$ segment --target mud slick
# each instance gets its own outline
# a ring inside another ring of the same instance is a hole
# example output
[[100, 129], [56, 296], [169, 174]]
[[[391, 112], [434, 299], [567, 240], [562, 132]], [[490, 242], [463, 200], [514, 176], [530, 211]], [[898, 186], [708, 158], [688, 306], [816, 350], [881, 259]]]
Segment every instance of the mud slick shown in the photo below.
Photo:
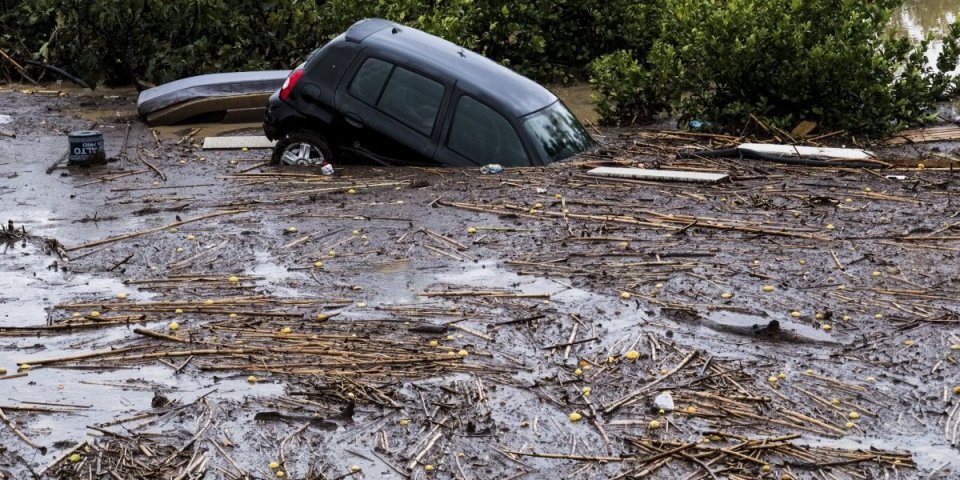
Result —
[[[0, 268], [0, 453], [0, 479], [209, 479], [552, 478], [779, 479], [956, 478], [960, 473], [960, 320], [958, 316], [959, 184], [950, 143], [871, 148], [896, 169], [806, 168], [748, 160], [675, 158], [676, 152], [725, 148], [748, 139], [662, 130], [593, 130], [599, 150], [549, 167], [484, 175], [472, 170], [339, 166], [333, 177], [310, 170], [268, 167], [269, 150], [201, 151], [204, 129], [149, 129], [135, 119], [134, 91], [40, 97], [0, 89], [0, 113], [12, 115], [15, 138], [0, 137], [0, 193], [4, 243]], [[45, 169], [67, 149], [64, 133], [93, 121], [104, 134], [109, 163], [103, 167]], [[600, 165], [728, 173], [731, 182], [703, 185], [591, 177], [584, 172]], [[256, 124], [230, 134], [257, 134]]]

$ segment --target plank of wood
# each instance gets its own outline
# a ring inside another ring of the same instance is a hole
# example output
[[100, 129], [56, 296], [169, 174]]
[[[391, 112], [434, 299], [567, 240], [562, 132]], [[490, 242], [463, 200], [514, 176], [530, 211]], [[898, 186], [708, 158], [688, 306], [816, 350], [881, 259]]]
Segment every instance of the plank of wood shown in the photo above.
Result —
[[244, 148], [253, 149], [268, 149], [273, 148], [276, 142], [268, 139], [264, 136], [226, 136], [222, 137], [205, 137], [202, 149], [206, 150], [221, 149], [240, 149]]
[[890, 138], [886, 143], [889, 145], [900, 145], [910, 143], [917, 143], [939, 141], [953, 141], [960, 140], [960, 126], [951, 125], [916, 129], [904, 131], [895, 136]]
[[738, 146], [739, 149], [755, 152], [776, 155], [792, 157], [811, 157], [835, 159], [850, 160], [868, 160], [876, 157], [873, 153], [862, 149], [836, 148], [801, 146], [778, 144], [759, 144], [745, 143]]
[[608, 167], [597, 167], [587, 172], [587, 175], [607, 177], [616, 177], [660, 181], [690, 182], [697, 183], [716, 183], [730, 179], [728, 174], [722, 173], [700, 172], [630, 168]]

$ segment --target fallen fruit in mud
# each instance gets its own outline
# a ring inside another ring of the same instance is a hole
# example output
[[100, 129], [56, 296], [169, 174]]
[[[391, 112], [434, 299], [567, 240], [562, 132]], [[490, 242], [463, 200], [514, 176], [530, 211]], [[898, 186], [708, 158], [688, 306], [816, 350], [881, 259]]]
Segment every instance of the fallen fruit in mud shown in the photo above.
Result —
[[877, 271], [873, 271], [875, 272], [872, 272], [872, 276], [877, 277], [881, 276], [881, 272]]
[[733, 294], [729, 292], [724, 292], [720, 294], [721, 298], [726, 299], [732, 298]]
[[908, 339], [903, 342], [905, 346], [910, 346], [914, 345], [915, 342], [912, 340]]
[[336, 256], [336, 252], [334, 250], [330, 250], [328, 253], [329, 258], [330, 257], [334, 257]]
[[195, 236], [191, 234], [186, 237], [187, 240], [195, 240]]
[[578, 422], [582, 419], [582, 415], [578, 412], [574, 411], [576, 412], [572, 412], [569, 416], [570, 421], [574, 422]]
[[236, 276], [231, 276], [228, 278], [228, 282], [234, 284], [239, 283], [239, 278]]
[[272, 469], [276, 469], [280, 467], [280, 465], [278, 462], [274, 461], [269, 464], [269, 468]]
[[170, 228], [169, 231], [169, 233], [177, 233], [177, 228]]
[[[258, 380], [256, 376], [252, 375], [251, 375], [247, 377], [247, 381], [252, 384], [255, 383], [257, 383]], [[276, 466], [272, 466], [277, 462], [273, 462], [275, 463], [271, 463], [271, 468], [277, 468]]]
[[842, 318], [843, 321], [850, 321], [851, 319], [852, 318], [848, 315], [844, 315]]
[[116, 295], [116, 298], [122, 300], [127, 298], [128, 297], [126, 293], [121, 292]]
[[801, 313], [798, 311], [795, 311], [791, 312], [790, 316], [794, 318], [798, 318], [801, 317]]
[[289, 327], [282, 327], [279, 331], [279, 333], [284, 334], [288, 334], [292, 332], [292, 329]]
[[177, 252], [175, 253], [181, 253], [185, 250], [181, 247], [177, 247], [175, 251]]
[[879, 313], [877, 314], [875, 314], [875, 318], [878, 319], [882, 319], [884, 318], [883, 314]]
[[828, 331], [832, 330], [832, 326], [829, 324], [823, 324], [821, 327], [822, 330], [827, 331]]
[[27, 364], [28, 363], [18, 364], [18, 369], [22, 371], [29, 370], [31, 369], [31, 365]]
[[761, 471], [764, 472], [770, 472], [772, 469], [770, 465], [768, 464], [766, 464], [761, 467]]
[[627, 300], [631, 298], [631, 293], [626, 291], [622, 291], [620, 294], [620, 298], [624, 300]]
[[236, 318], [237, 316], [237, 314], [235, 313], [231, 313], [227, 316], [230, 318]]
[[281, 470], [277, 470], [275, 474], [276, 477], [281, 478], [285, 476], [285, 473]]
[[354, 473], [357, 473], [361, 471], [361, 467], [358, 465], [353, 465], [350, 467], [350, 471]]
[[875, 382], [876, 380], [876, 378], [872, 376], [868, 376], [866, 379], [866, 381], [871, 382]]
[[657, 420], [651, 420], [648, 425], [649, 429], [653, 430], [654, 429], [658, 429], [661, 427], [661, 423]]
[[89, 314], [90, 317], [96, 318], [100, 316], [100, 312], [98, 311], [91, 311]]
[[72, 463], [76, 463], [80, 462], [82, 457], [78, 454], [76, 453], [72, 453], [68, 458], [68, 460]]
[[367, 304], [363, 302], [359, 302], [361, 303], [357, 303], [356, 306], [358, 308], [366, 308]]
[[851, 411], [848, 415], [849, 418], [852, 419], [858, 419], [860, 418], [860, 414], [859, 413], [855, 411]]
[[438, 346], [439, 344], [440, 343], [436, 340], [434, 339], [429, 341], [429, 346], [434, 347]]
[[175, 322], [170, 322], [168, 325], [168, 329], [175, 331], [179, 329], [180, 327], [179, 323], [174, 321]]
[[775, 288], [771, 285], [765, 285], [762, 287], [762, 291], [767, 292], [771, 292], [775, 290]]
[[479, 231], [474, 227], [468, 227], [466, 231], [468, 235], [474, 235]]
[[406, 426], [410, 424], [410, 420], [408, 419], [402, 419], [399, 421], [399, 425], [404, 426]]
[[215, 304], [213, 303], [215, 302], [211, 299], [208, 299], [204, 301], [204, 304], [209, 305]]
[[581, 392], [584, 397], [588, 397], [590, 396], [592, 392], [592, 388], [588, 386], [586, 386], [582, 388]]
[[431, 464], [427, 464], [426, 466], [425, 464], [424, 470], [428, 472], [432, 471], [436, 468]]
[[0, 376], [3, 376], [7, 374], [7, 370], [2, 368], [0, 368]]
[[685, 409], [686, 413], [691, 414], [696, 414], [697, 412], [697, 407], [693, 406], [690, 406]]
[[830, 230], [834, 230], [835, 228], [836, 227], [832, 224], [827, 224], [825, 227], [825, 229]]
[[578, 368], [573, 371], [574, 375], [579, 376], [583, 375], [583, 370], [579, 368]]
[[328, 315], [322, 313], [318, 313], [316, 316], [316, 320], [319, 321], [325, 321], [329, 318]]
[[313, 263], [313, 266], [316, 268], [322, 268], [323, 266], [323, 265], [322, 261], [317, 261]]
[[462, 349], [457, 352], [457, 355], [461, 357], [465, 357], [469, 355], [469, 353], [467, 350], [463, 349]]
[[289, 226], [286, 231], [289, 233], [294, 233], [298, 232], [298, 231], [297, 227], [293, 226]]
[[769, 377], [768, 378], [768, 382], [773, 383], [777, 383], [779, 379], [777, 376], [771, 376]]
[[844, 428], [851, 429], [855, 427], [855, 423], [851, 421], [847, 421]]
[[351, 188], [346, 191], [347, 194], [355, 194], [358, 192], [355, 189]]
[[183, 312], [183, 310], [178, 308], [174, 310], [175, 315], [176, 314], [182, 314]]
[[627, 359], [632, 361], [637, 360], [640, 356], [639, 352], [635, 350], [630, 350], [624, 355]]

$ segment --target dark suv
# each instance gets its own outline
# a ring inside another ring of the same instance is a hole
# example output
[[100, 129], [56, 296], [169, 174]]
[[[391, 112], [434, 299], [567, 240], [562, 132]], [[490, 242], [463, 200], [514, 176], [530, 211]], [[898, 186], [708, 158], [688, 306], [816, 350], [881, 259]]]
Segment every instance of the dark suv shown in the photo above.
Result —
[[540, 85], [484, 57], [427, 33], [380, 19], [360, 20], [344, 33], [312, 53], [304, 63], [294, 69], [281, 88], [269, 98], [263, 129], [269, 139], [278, 140], [272, 162], [303, 165], [324, 165], [349, 159], [368, 159], [381, 164], [412, 164], [469, 167], [496, 163], [507, 167], [543, 165], [566, 158], [588, 148], [594, 143], [578, 121], [557, 97]]

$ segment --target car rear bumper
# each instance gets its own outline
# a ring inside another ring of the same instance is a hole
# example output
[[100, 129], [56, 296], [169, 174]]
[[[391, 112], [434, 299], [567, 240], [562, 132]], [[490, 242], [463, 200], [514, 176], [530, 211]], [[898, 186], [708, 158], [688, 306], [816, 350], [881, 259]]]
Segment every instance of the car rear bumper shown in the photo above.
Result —
[[264, 118], [263, 129], [266, 136], [271, 140], [278, 140], [286, 134], [289, 129], [287, 126], [301, 122], [306, 120], [297, 110], [285, 102], [279, 99], [278, 92], [275, 92], [268, 100]]

